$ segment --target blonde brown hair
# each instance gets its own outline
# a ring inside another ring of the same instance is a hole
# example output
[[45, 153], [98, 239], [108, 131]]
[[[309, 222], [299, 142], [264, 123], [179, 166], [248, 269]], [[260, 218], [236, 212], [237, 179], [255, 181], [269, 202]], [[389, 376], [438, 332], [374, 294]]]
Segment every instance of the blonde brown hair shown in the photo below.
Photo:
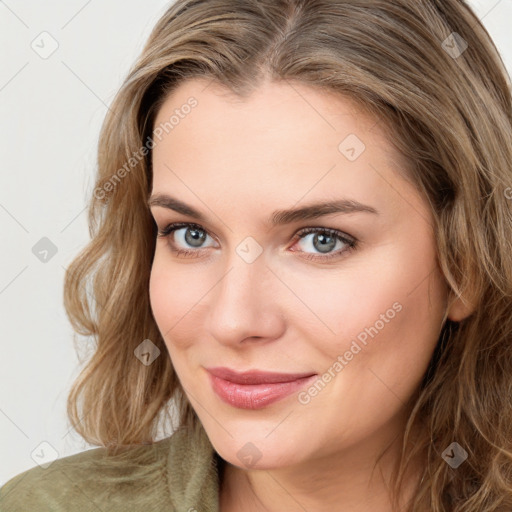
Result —
[[[430, 365], [412, 407], [403, 442], [402, 458], [396, 472], [393, 489], [397, 497], [409, 463], [418, 453], [425, 457], [424, 472], [410, 511], [512, 511], [512, 188], [512, 99], [509, 76], [491, 38], [469, 6], [460, 0], [177, 0], [159, 20], [108, 111], [100, 136], [96, 187], [89, 208], [90, 242], [67, 269], [64, 293], [65, 308], [76, 332], [94, 339], [91, 356], [73, 386], [68, 398], [68, 415], [77, 432], [91, 444], [112, 447], [154, 442], [159, 421], [169, 415], [169, 404], [176, 404], [180, 426], [197, 427], [199, 420], [183, 392], [151, 312], [149, 297], [149, 280], [157, 230], [146, 203], [152, 180], [150, 151], [141, 151], [153, 132], [155, 116], [168, 94], [187, 79], [202, 77], [217, 82], [244, 99], [266, 79], [294, 81], [351, 97], [389, 127], [389, 139], [407, 161], [406, 175], [431, 204], [440, 266], [454, 298], [461, 297], [473, 312], [459, 323], [446, 320]], [[134, 356], [134, 349], [148, 338], [164, 353], [147, 367]], [[454, 440], [468, 452], [467, 460], [455, 470], [444, 461], [441, 454]], [[417, 426], [422, 434], [411, 444], [409, 437]]]

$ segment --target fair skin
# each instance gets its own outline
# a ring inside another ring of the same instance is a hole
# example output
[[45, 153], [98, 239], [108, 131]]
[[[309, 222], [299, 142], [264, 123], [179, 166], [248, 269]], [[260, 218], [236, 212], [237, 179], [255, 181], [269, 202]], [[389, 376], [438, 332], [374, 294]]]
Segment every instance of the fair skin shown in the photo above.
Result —
[[[407, 416], [405, 405], [418, 389], [435, 347], [445, 314], [456, 322], [468, 314], [458, 301], [447, 311], [447, 288], [436, 262], [433, 222], [427, 201], [394, 170], [402, 163], [379, 123], [346, 97], [336, 96], [304, 85], [267, 82], [246, 100], [235, 100], [224, 88], [201, 80], [191, 80], [178, 87], [161, 107], [154, 126], [166, 121], [193, 95], [198, 103], [153, 149], [153, 194], [169, 194], [204, 214], [204, 222], [158, 205], [150, 208], [160, 231], [173, 222], [192, 222], [202, 227], [203, 245], [191, 245], [193, 228], [182, 228], [157, 240], [150, 282], [150, 297], [154, 317], [166, 343], [175, 370], [215, 450], [228, 462], [220, 490], [220, 511], [314, 512], [327, 510], [391, 512], [388, 486]], [[241, 370], [255, 369], [288, 373], [311, 372], [323, 376], [342, 355], [344, 366], [321, 391], [307, 395], [295, 393], [260, 410], [245, 410], [222, 402], [212, 389], [205, 367], [220, 366]], [[265, 224], [274, 211], [345, 198], [357, 201], [379, 212], [336, 213], [275, 226]], [[347, 243], [339, 240], [328, 253], [312, 233], [299, 238], [294, 235], [305, 227], [332, 229], [360, 241], [350, 252]], [[358, 157], [350, 161], [338, 146], [351, 133], [366, 145]], [[245, 239], [252, 236], [262, 251], [250, 264], [235, 249]], [[351, 342], [372, 326], [378, 331], [349, 361]], [[237, 454], [249, 442], [261, 457], [249, 467]], [[418, 473], [412, 472], [403, 503], [412, 498]], [[377, 456], [389, 445], [389, 449], [372, 472]], [[172, 249], [195, 251], [191, 256], [177, 255]]]

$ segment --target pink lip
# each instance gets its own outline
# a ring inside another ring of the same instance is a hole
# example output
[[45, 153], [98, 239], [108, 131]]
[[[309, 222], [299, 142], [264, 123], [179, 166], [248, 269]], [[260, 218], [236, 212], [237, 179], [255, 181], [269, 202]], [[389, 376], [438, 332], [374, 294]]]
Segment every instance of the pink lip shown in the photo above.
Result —
[[260, 409], [285, 397], [296, 391], [314, 379], [317, 374], [289, 374], [265, 372], [256, 370], [240, 373], [234, 371], [227, 368], [209, 368], [208, 371], [213, 390], [225, 402], [235, 407], [245, 409]]

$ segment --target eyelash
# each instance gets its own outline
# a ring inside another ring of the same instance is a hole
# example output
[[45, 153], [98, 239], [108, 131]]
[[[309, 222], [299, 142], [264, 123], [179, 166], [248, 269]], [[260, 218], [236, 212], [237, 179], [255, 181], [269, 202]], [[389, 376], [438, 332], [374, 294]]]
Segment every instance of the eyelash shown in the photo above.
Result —
[[[315, 227], [306, 227], [297, 232], [294, 237], [294, 241], [298, 241], [311, 233], [323, 233], [340, 240], [348, 246], [335, 252], [320, 256], [309, 253], [303, 258], [308, 260], [325, 261], [342, 256], [354, 250], [358, 247], [358, 240], [351, 236], [350, 237], [340, 231], [331, 228]], [[171, 223], [162, 230], [158, 230], [158, 238], [167, 238], [175, 231], [184, 227], [188, 227], [202, 231], [207, 234], [209, 233], [198, 224], [190, 223]], [[198, 257], [198, 253], [202, 253], [202, 249], [191, 250], [183, 249], [174, 249], [170, 243], [172, 251], [178, 256], [191, 257]]]

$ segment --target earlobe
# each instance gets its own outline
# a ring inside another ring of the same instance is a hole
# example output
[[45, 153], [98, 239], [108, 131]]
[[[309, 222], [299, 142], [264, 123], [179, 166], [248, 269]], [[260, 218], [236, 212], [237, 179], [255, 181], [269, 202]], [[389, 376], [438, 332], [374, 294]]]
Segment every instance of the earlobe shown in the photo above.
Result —
[[454, 322], [459, 322], [463, 320], [472, 314], [476, 310], [476, 306], [467, 299], [463, 300], [460, 296], [456, 298], [452, 298], [451, 304], [448, 308], [447, 313], [447, 318]]

